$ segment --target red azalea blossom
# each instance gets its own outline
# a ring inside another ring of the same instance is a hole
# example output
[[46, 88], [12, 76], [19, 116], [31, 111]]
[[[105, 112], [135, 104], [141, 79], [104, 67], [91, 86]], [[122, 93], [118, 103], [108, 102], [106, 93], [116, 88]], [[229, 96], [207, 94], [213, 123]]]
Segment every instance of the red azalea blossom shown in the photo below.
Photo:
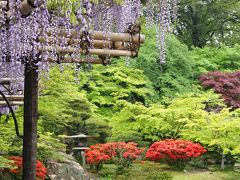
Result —
[[[17, 175], [21, 175], [23, 166], [23, 158], [20, 156], [11, 156], [13, 157], [9, 157], [9, 161], [10, 160], [14, 161], [10, 164], [14, 166], [14, 168], [12, 169], [7, 169], [5, 170], [12, 174]], [[46, 178], [47, 170], [42, 162], [41, 162], [37, 160], [36, 165], [36, 175], [38, 180], [44, 180]]]
[[92, 146], [87, 150], [85, 155], [87, 160], [87, 163], [91, 165], [98, 165], [105, 162], [110, 161], [116, 160], [118, 158], [122, 158], [126, 160], [132, 161], [136, 159], [141, 155], [144, 150], [144, 148], [139, 149], [137, 148], [137, 144], [132, 142], [127, 143], [123, 142], [112, 142], [114, 143], [97, 144]]
[[185, 140], [179, 140], [167, 139], [165, 140], [159, 141], [152, 144], [150, 148], [148, 150], [146, 154], [146, 158], [148, 158], [153, 161], [158, 161], [162, 159], [171, 160], [171, 161], [184, 160], [186, 161], [192, 159], [190, 158], [195, 158], [200, 156], [201, 155], [207, 151], [200, 145], [200, 144]]

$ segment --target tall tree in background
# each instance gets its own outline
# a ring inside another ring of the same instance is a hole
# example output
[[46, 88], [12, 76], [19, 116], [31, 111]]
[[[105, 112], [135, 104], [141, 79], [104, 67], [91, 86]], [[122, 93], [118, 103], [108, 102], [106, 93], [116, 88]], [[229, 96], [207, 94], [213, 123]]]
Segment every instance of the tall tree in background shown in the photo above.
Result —
[[179, 3], [178, 15], [179, 23], [176, 24], [176, 33], [180, 40], [188, 45], [190, 49], [192, 46], [201, 48], [208, 44], [219, 46], [222, 44], [232, 45], [238, 42], [240, 38], [239, 34], [240, 20], [240, 0], [185, 0], [180, 0]]

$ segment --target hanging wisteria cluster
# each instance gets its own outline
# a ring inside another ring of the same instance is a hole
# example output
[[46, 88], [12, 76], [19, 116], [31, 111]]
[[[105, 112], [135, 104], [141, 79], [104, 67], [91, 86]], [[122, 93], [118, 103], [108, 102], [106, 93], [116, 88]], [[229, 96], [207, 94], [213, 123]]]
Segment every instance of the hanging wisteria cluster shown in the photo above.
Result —
[[147, 26], [150, 27], [154, 25], [157, 25], [157, 47], [159, 52], [160, 64], [165, 63], [165, 54], [166, 40], [166, 36], [168, 32], [171, 32], [171, 27], [172, 21], [176, 21], [177, 17], [177, 6], [178, 0], [148, 0], [146, 6], [146, 14], [147, 14], [146, 18]]
[[116, 3], [112, 0], [100, 0], [99, 4], [94, 5], [93, 9], [95, 13], [93, 19], [95, 29], [100, 30], [123, 32], [127, 29], [130, 24], [139, 23], [139, 17], [144, 13], [146, 17], [146, 23], [147, 27], [151, 27], [157, 24], [157, 33], [156, 37], [157, 43], [157, 50], [159, 51], [159, 55], [160, 63], [165, 63], [165, 57], [166, 37], [167, 33], [171, 31], [171, 26], [172, 22], [177, 20], [177, 8], [178, 0], [148, 0], [143, 7], [140, 0], [126, 0], [121, 3]]
[[[49, 68], [49, 62], [55, 62], [59, 63], [59, 59], [70, 58], [84, 57], [88, 56], [88, 49], [93, 46], [93, 42], [88, 33], [93, 30], [103, 31], [106, 37], [111, 32], [125, 32], [133, 24], [139, 24], [139, 20], [142, 13], [146, 13], [147, 25], [151, 26], [157, 23], [157, 42], [160, 55], [160, 62], [163, 63], [165, 59], [165, 53], [166, 35], [170, 29], [171, 19], [176, 19], [176, 14], [177, 0], [148, 0], [144, 8], [142, 8], [140, 0], [124, 0], [120, 1], [108, 0], [98, 0], [98, 3], [87, 0], [47, 0], [33, 0], [35, 9], [30, 15], [26, 17], [20, 12], [22, 0], [1, 0], [0, 3], [0, 69], [0, 79], [8, 79], [10, 82], [10, 87], [9, 94], [15, 94], [23, 89], [24, 69], [24, 65], [27, 63], [38, 67], [38, 71], [48, 72]], [[0, 106], [0, 114], [6, 112], [6, 108]], [[69, 42], [73, 35], [77, 42]]]
[[124, 32], [129, 26], [130, 25], [138, 22], [141, 12], [141, 1], [139, 0], [125, 0], [121, 3], [117, 3], [112, 0], [100, 0], [98, 4], [94, 4], [93, 7], [93, 24], [95, 29], [98, 30], [103, 30], [117, 32]]
[[[47, 12], [44, 8], [40, 7], [36, 9], [36, 11], [32, 13], [32, 15], [24, 19], [19, 11], [19, 7], [21, 3], [21, 0], [10, 0], [8, 1], [0, 1], [0, 29], [1, 27], [0, 36], [0, 80], [6, 80], [9, 82], [7, 86], [8, 87], [1, 85], [1, 89], [5, 94], [14, 95], [23, 93], [24, 64], [29, 62], [29, 60], [33, 60], [37, 58], [38, 51], [37, 48], [37, 41], [36, 41], [44, 26], [48, 25], [48, 16]], [[0, 114], [7, 113], [8, 115], [9, 111], [5, 106], [1, 106], [0, 109]], [[39, 1], [36, 1], [37, 5]], [[44, 68], [41, 65], [40, 68]]]

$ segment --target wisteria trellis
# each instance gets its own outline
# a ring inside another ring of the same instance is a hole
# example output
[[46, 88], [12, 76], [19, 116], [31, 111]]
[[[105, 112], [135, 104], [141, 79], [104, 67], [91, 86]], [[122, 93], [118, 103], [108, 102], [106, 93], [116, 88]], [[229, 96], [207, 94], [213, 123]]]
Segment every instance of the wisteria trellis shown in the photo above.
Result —
[[[51, 30], [51, 37], [61, 48], [65, 50], [69, 48], [68, 44], [64, 37], [59, 38], [60, 29], [65, 28], [68, 33], [67, 37], [70, 36], [73, 29], [77, 32], [76, 37], [82, 41], [87, 43], [87, 48], [93, 46], [92, 40], [89, 36], [90, 30], [97, 30], [104, 31], [106, 35], [110, 32], [124, 32], [131, 24], [138, 23], [140, 16], [145, 12], [148, 26], [157, 25], [157, 38], [160, 62], [164, 64], [165, 56], [165, 38], [170, 29], [171, 19], [174, 19], [176, 15], [177, 0], [148, 0], [144, 8], [142, 7], [140, 0], [124, 0], [120, 1], [108, 0], [99, 0], [95, 1], [85, 0], [50, 0], [46, 1], [42, 0], [0, 0], [0, 63], [0, 80], [6, 78], [10, 80], [10, 94], [17, 94], [19, 90], [23, 89], [24, 68], [26, 64], [36, 66], [38, 72], [43, 71], [47, 72], [49, 69], [49, 56], [53, 61], [58, 62], [59, 56], [58, 48], [54, 46], [50, 43], [48, 34]], [[84, 43], [79, 42], [72, 46], [78, 51], [69, 53], [68, 56], [73, 58], [86, 56], [86, 53], [80, 53]], [[22, 7], [23, 2], [30, 3], [30, 6], [34, 7], [34, 11], [30, 15], [22, 13], [26, 10]], [[0, 114], [9, 113], [8, 109], [4, 106], [0, 106]], [[39, 38], [44, 39], [44, 46], [49, 45], [52, 51], [41, 49], [43, 43]], [[172, 18], [171, 14], [175, 16]]]
[[[177, 0], [149, 0], [146, 4], [146, 9], [142, 8], [140, 0], [123, 0], [123, 2], [115, 2], [112, 0], [99, 0], [98, 3], [91, 3], [90, 0], [69, 0], [63, 1], [49, 0], [48, 3], [60, 2], [64, 2], [65, 6], [71, 7], [64, 11], [62, 7], [56, 7], [56, 11], [47, 9], [47, 1], [38, 0], [34, 1], [37, 8], [35, 10], [31, 15], [24, 19], [19, 11], [19, 6], [22, 1], [20, 0], [9, 0], [8, 15], [4, 14], [4, 10], [7, 6], [6, 1], [0, 1], [2, 5], [0, 11], [0, 26], [1, 30], [0, 35], [0, 78], [4, 78], [8, 77], [16, 82], [23, 77], [23, 69], [22, 64], [29, 59], [29, 56], [36, 58], [38, 53], [38, 47], [42, 45], [37, 40], [40, 35], [47, 39], [46, 29], [51, 27], [54, 31], [51, 35], [57, 39], [58, 30], [60, 26], [66, 29], [75, 28], [79, 33], [79, 38], [81, 30], [87, 32], [91, 29], [99, 30], [108, 32], [112, 31], [119, 32], [126, 30], [129, 25], [138, 21], [141, 14], [145, 11], [148, 25], [158, 24], [157, 32], [157, 47], [159, 51], [160, 62], [163, 63], [165, 59], [165, 40], [166, 34], [170, 29], [171, 20], [176, 16], [176, 4]], [[46, 52], [42, 52], [42, 60], [38, 62], [39, 70], [47, 70], [49, 69], [47, 58], [49, 56], [54, 57], [57, 61], [57, 51], [53, 48], [52, 53]], [[72, 11], [75, 11], [77, 22], [71, 23]], [[62, 47], [66, 47], [66, 42], [62, 41], [60, 43]], [[81, 56], [77, 52], [70, 55], [73, 56]], [[80, 48], [80, 44], [77, 44], [76, 48]], [[57, 13], [60, 9], [63, 13]], [[74, 10], [72, 7], [79, 8]], [[5, 65], [7, 61], [9, 65]], [[12, 87], [20, 87], [15, 85]]]

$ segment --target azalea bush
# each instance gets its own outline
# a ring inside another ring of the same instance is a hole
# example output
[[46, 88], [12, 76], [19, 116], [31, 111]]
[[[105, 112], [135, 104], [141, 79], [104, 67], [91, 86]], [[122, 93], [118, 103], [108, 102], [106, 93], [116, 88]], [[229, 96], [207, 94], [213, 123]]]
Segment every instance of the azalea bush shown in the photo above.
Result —
[[117, 169], [116, 171], [121, 174], [124, 169], [124, 168], [128, 168], [132, 163], [132, 162], [138, 158], [140, 158], [144, 150], [144, 148], [139, 149], [136, 143], [131, 142], [127, 143], [123, 142], [111, 142], [113, 143], [97, 144], [92, 146], [87, 150], [85, 155], [87, 160], [87, 163], [97, 170], [97, 171], [101, 169], [104, 163], [113, 163], [117, 165]]
[[158, 162], [162, 160], [165, 160], [169, 165], [178, 166], [184, 167], [185, 163], [186, 162], [192, 159], [200, 156], [206, 152], [206, 149], [202, 146], [200, 144], [191, 142], [192, 141], [182, 140], [167, 139], [165, 140], [159, 141], [152, 144], [146, 153], [146, 158], [147, 158], [153, 161]]
[[[12, 168], [6, 168], [5, 171], [12, 175], [14, 178], [15, 179], [21, 179], [22, 174], [23, 162], [23, 158], [20, 156], [11, 156], [13, 157], [9, 157], [9, 160], [13, 161], [9, 164], [12, 165]], [[47, 171], [47, 170], [43, 163], [37, 160], [36, 165], [36, 172], [37, 180], [42, 180], [46, 179]]]

